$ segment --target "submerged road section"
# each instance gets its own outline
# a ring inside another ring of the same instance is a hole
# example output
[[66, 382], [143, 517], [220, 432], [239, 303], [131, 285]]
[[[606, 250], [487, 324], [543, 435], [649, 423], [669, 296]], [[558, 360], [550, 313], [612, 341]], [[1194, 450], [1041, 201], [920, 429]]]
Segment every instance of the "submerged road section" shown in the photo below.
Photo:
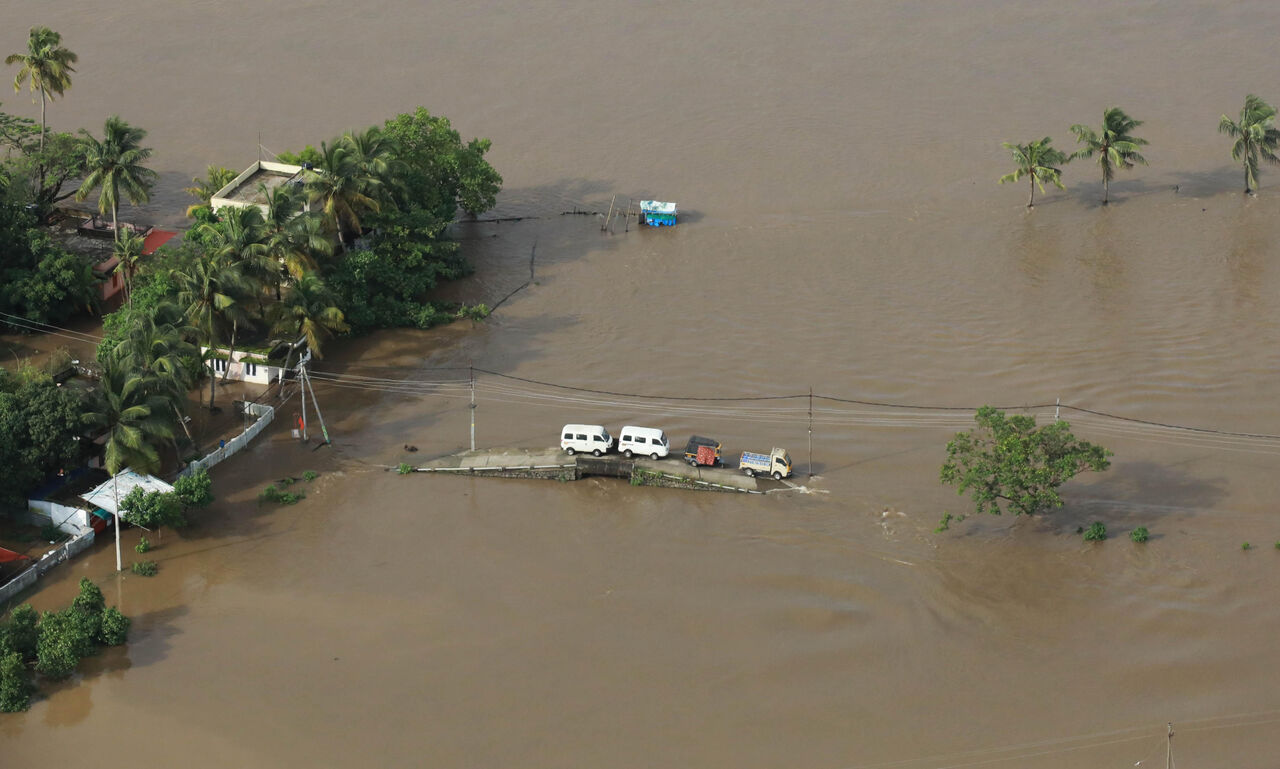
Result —
[[626, 478], [634, 485], [647, 485], [704, 490], [753, 493], [762, 493], [757, 480], [724, 467], [691, 466], [674, 457], [661, 460], [642, 458], [629, 459], [614, 455], [595, 457], [587, 455], [569, 456], [557, 449], [503, 449], [499, 448], [463, 452], [429, 461], [416, 468], [417, 472], [453, 473], [495, 477], [547, 479], [565, 481], [579, 480], [588, 476]]

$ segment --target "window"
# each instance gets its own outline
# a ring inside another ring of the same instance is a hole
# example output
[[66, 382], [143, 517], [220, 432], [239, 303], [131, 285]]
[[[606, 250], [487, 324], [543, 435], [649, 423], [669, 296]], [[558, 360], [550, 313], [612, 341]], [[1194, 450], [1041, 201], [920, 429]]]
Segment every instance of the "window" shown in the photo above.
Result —
[[647, 443], [646, 439], [643, 437], [637, 436], [634, 441], [638, 444], [643, 444]]
[[598, 435], [593, 435], [591, 439], [595, 442], [604, 442], [604, 438], [602, 436]]
[[574, 436], [572, 432], [567, 432], [563, 434], [563, 439], [568, 440], [572, 440]]
[[226, 371], [228, 363], [225, 359], [215, 358], [214, 361], [214, 368], [215, 372], [221, 373]]
[[625, 442], [629, 442], [633, 440], [631, 436], [625, 435], [620, 436], [620, 441]]
[[582, 441], [586, 441], [588, 437], [584, 434], [577, 434], [575, 439]]
[[257, 376], [257, 364], [245, 362], [244, 367], [245, 375], [250, 376]]

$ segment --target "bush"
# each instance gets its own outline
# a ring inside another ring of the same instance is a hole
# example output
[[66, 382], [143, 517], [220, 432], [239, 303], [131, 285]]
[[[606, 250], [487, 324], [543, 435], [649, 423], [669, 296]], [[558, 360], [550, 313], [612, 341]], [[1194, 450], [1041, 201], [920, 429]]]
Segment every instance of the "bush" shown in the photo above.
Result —
[[305, 497], [305, 495], [301, 493], [285, 492], [280, 495], [280, 503], [284, 505], [291, 505], [296, 503]]
[[28, 663], [35, 661], [37, 652], [39, 616], [29, 604], [24, 604], [17, 607], [12, 611], [9, 622], [4, 628], [4, 643], [0, 643], [0, 649], [6, 646], [9, 650], [19, 653], [24, 661]]
[[141, 487], [136, 487], [120, 501], [123, 519], [129, 523], [149, 529], [154, 529], [165, 525], [178, 528], [186, 525], [183, 503], [176, 493], [151, 491], [145, 493]]
[[148, 577], [155, 576], [158, 571], [158, 567], [155, 561], [140, 561], [132, 563], [131, 570], [136, 575]]
[[283, 486], [287, 487], [295, 483], [295, 479], [292, 477], [287, 477], [280, 479], [279, 483]]
[[79, 611], [94, 614], [101, 614], [105, 607], [105, 600], [99, 587], [87, 578], [82, 578], [79, 583], [79, 593], [72, 603], [72, 608]]
[[1100, 521], [1095, 521], [1084, 531], [1083, 536], [1084, 541], [1088, 542], [1097, 541], [1103, 541], [1107, 539], [1107, 533], [1105, 525]]
[[101, 627], [98, 639], [99, 643], [108, 646], [115, 646], [123, 644], [126, 640], [132, 621], [113, 606], [104, 610], [101, 620]]
[[20, 712], [28, 709], [31, 695], [34, 689], [30, 674], [21, 654], [15, 651], [4, 652], [0, 650], [0, 712]]
[[1246, 551], [1250, 549], [1251, 549], [1251, 545], [1248, 541], [1242, 543], [1241, 547], [1242, 551]]
[[93, 637], [87, 632], [89, 628], [81, 615], [72, 608], [61, 612], [44, 612], [39, 623], [36, 670], [42, 675], [53, 680], [61, 680], [70, 676], [81, 659], [93, 652]]
[[214, 498], [211, 492], [211, 480], [206, 468], [201, 468], [195, 472], [179, 478], [174, 484], [175, 493], [181, 502], [188, 507], [204, 507], [211, 503]]
[[308, 470], [303, 473], [303, 477], [305, 481], [310, 482], [314, 480], [318, 477], [318, 473], [312, 470]]
[[1136, 527], [1129, 535], [1131, 540], [1136, 543], [1144, 543], [1148, 541], [1149, 537], [1149, 533], [1147, 527]]
[[139, 554], [144, 554], [151, 549], [151, 544], [145, 536], [141, 536], [139, 541], [135, 546], [135, 551]]
[[398, 467], [398, 474], [408, 474], [413, 472], [414, 468], [410, 464], [402, 462]]
[[272, 484], [261, 491], [258, 496], [259, 503], [266, 502], [280, 502], [282, 493], [279, 488]]

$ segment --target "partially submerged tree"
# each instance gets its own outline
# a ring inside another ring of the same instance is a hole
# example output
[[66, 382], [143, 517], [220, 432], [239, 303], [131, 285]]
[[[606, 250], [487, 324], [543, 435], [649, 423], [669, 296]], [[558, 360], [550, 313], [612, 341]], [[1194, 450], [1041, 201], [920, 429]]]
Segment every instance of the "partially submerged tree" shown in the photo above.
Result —
[[1280, 130], [1275, 127], [1276, 108], [1252, 93], [1246, 99], [1238, 122], [1232, 120], [1225, 114], [1220, 117], [1219, 132], [1234, 139], [1231, 151], [1232, 159], [1242, 163], [1245, 176], [1245, 194], [1256, 191], [1260, 159], [1272, 163], [1280, 163], [1276, 151], [1280, 144]]
[[40, 149], [44, 149], [44, 137], [46, 130], [46, 102], [54, 95], [62, 95], [71, 85], [70, 75], [76, 71], [72, 66], [78, 59], [76, 54], [62, 46], [61, 35], [48, 27], [38, 26], [30, 29], [27, 52], [10, 54], [5, 60], [6, 65], [21, 64], [13, 83], [15, 92], [20, 91], [23, 83], [28, 81], [31, 92], [38, 93], [41, 108]]
[[206, 178], [193, 177], [192, 182], [193, 186], [185, 188], [183, 191], [197, 198], [199, 202], [191, 205], [186, 209], [186, 215], [194, 218], [196, 209], [209, 205], [214, 194], [231, 182], [237, 176], [236, 172], [228, 168], [211, 164], [206, 168]]
[[1001, 144], [1009, 151], [1017, 166], [1016, 170], [998, 179], [1000, 184], [1016, 182], [1025, 176], [1030, 178], [1030, 194], [1027, 208], [1034, 208], [1034, 195], [1037, 184], [1044, 193], [1044, 182], [1048, 182], [1060, 189], [1067, 189], [1061, 180], [1061, 171], [1060, 166], [1068, 160], [1067, 156], [1051, 146], [1051, 137], [1044, 137], [1043, 139], [1023, 144], [1005, 142]]
[[1000, 514], [1002, 501], [1014, 515], [1028, 515], [1064, 504], [1056, 489], [1076, 475], [1087, 470], [1102, 471], [1109, 467], [1111, 452], [1102, 447], [1076, 438], [1070, 431], [1069, 424], [1062, 420], [1037, 428], [1034, 417], [1021, 415], [1006, 416], [1004, 412], [985, 405], [975, 415], [977, 429], [959, 433], [947, 445], [947, 458], [940, 472], [942, 483], [957, 486], [957, 494], [970, 494], [978, 513]]
[[1147, 165], [1147, 160], [1138, 152], [1139, 147], [1149, 144], [1146, 140], [1131, 135], [1132, 130], [1143, 124], [1133, 119], [1117, 106], [1104, 110], [1102, 129], [1096, 132], [1091, 127], [1080, 124], [1073, 125], [1070, 129], [1083, 146], [1070, 157], [1086, 159], [1097, 157], [1097, 162], [1101, 170], [1104, 188], [1103, 205], [1109, 204], [1109, 184], [1117, 170], [1133, 168], [1135, 164]]
[[117, 116], [112, 116], [105, 121], [103, 138], [100, 142], [85, 130], [87, 175], [76, 194], [77, 201], [83, 201], [96, 189], [100, 188], [99, 211], [103, 214], [111, 213], [114, 236], [119, 237], [118, 214], [121, 193], [123, 192], [131, 203], [138, 206], [150, 200], [150, 191], [158, 176], [156, 172], [142, 165], [151, 157], [152, 151], [140, 145], [146, 134], [146, 130], [130, 125]]

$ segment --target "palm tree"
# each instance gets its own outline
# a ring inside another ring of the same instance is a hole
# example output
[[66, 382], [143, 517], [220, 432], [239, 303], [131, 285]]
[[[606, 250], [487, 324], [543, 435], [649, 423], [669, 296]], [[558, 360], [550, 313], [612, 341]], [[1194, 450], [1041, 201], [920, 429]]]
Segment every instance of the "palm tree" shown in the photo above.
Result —
[[376, 197], [382, 182], [367, 173], [368, 163], [346, 141], [340, 140], [331, 146], [322, 142], [321, 157], [316, 169], [307, 171], [306, 189], [310, 201], [320, 205], [326, 221], [340, 242], [359, 235], [362, 230], [361, 215], [381, 210], [381, 206]]
[[189, 217], [194, 217], [196, 210], [203, 206], [209, 205], [214, 194], [231, 182], [237, 176], [236, 172], [230, 169], [212, 164], [207, 166], [205, 178], [195, 177], [191, 178], [193, 185], [182, 190], [196, 198], [200, 201], [187, 207], [185, 214]]
[[99, 211], [104, 214], [110, 209], [115, 237], [120, 238], [117, 217], [121, 190], [135, 206], [149, 201], [151, 188], [157, 177], [156, 172], [141, 165], [153, 154], [151, 150], [140, 145], [146, 134], [145, 130], [131, 126], [117, 116], [112, 116], [105, 121], [103, 141], [98, 141], [86, 131], [82, 131], [86, 139], [86, 163], [89, 172], [76, 194], [76, 201], [82, 201], [100, 186]]
[[20, 91], [23, 82], [28, 80], [31, 91], [40, 93], [41, 119], [40, 150], [43, 151], [46, 128], [46, 100], [51, 100], [54, 94], [61, 96], [67, 88], [71, 87], [71, 73], [76, 72], [71, 65], [78, 60], [77, 54], [61, 46], [61, 35], [46, 26], [30, 28], [27, 52], [10, 54], [5, 60], [6, 65], [22, 64], [14, 80], [14, 92]]
[[1260, 158], [1272, 163], [1280, 162], [1275, 151], [1280, 144], [1280, 132], [1273, 123], [1278, 110], [1255, 95], [1249, 94], [1246, 98], [1238, 123], [1233, 121], [1224, 114], [1220, 118], [1219, 131], [1235, 140], [1231, 152], [1232, 159], [1243, 163], [1245, 175], [1245, 194], [1251, 193], [1256, 189]]
[[121, 275], [124, 282], [126, 299], [130, 307], [132, 307], [132, 278], [142, 254], [143, 247], [145, 240], [143, 236], [139, 235], [131, 230], [115, 241], [113, 255], [119, 260], [113, 272]]
[[[303, 194], [301, 190], [287, 185], [270, 189], [260, 184], [260, 191], [266, 201], [267, 210], [265, 221], [268, 234], [266, 242], [268, 253], [276, 263], [295, 278], [317, 268], [317, 256], [331, 256], [334, 242], [324, 233], [320, 214], [302, 210]], [[276, 292], [277, 301], [281, 296], [280, 287], [277, 281]]]
[[185, 268], [172, 271], [170, 276], [177, 289], [176, 298], [196, 336], [207, 349], [206, 355], [210, 361], [210, 409], [214, 408], [217, 376], [212, 362], [225, 327], [247, 318], [239, 299], [250, 293], [248, 282], [237, 265], [205, 257], [191, 261]]
[[1017, 182], [1024, 176], [1030, 177], [1030, 195], [1027, 207], [1031, 209], [1034, 205], [1034, 195], [1037, 184], [1044, 193], [1044, 182], [1050, 182], [1060, 189], [1066, 189], [1061, 180], [1061, 170], [1058, 166], [1068, 161], [1067, 157], [1061, 152], [1051, 147], [1051, 137], [1044, 138], [1024, 145], [1006, 142], [1002, 144], [1011, 154], [1018, 166], [1016, 170], [1000, 178], [998, 183]]
[[110, 352], [110, 357], [129, 371], [135, 372], [144, 378], [146, 394], [160, 397], [167, 403], [189, 439], [191, 439], [184, 415], [187, 392], [194, 383], [191, 373], [185, 364], [185, 359], [199, 356], [199, 351], [188, 339], [195, 331], [186, 325], [184, 316], [174, 304], [165, 302], [158, 305], [152, 313], [134, 317], [125, 335]]
[[1071, 155], [1071, 159], [1080, 158], [1087, 159], [1096, 156], [1102, 172], [1104, 188], [1104, 206], [1109, 203], [1109, 184], [1117, 169], [1128, 169], [1134, 167], [1135, 163], [1146, 165], [1147, 161], [1138, 151], [1139, 147], [1148, 144], [1147, 140], [1132, 136], [1131, 131], [1143, 123], [1131, 118], [1119, 106], [1104, 110], [1102, 130], [1098, 132], [1087, 126], [1080, 124], [1073, 125], [1070, 129], [1084, 146]]
[[322, 351], [323, 343], [336, 332], [341, 333], [348, 330], [343, 313], [336, 305], [336, 298], [319, 277], [313, 273], [305, 273], [292, 284], [285, 293], [283, 299], [270, 307], [273, 322], [273, 331], [287, 339], [291, 344], [305, 336], [308, 347], [317, 358], [323, 358]]
[[[156, 444], [159, 440], [172, 438], [172, 427], [158, 414], [163, 407], [162, 400], [146, 392], [144, 377], [109, 358], [103, 366], [101, 378], [91, 397], [91, 403], [84, 417], [86, 424], [104, 429], [106, 436], [105, 465], [114, 480], [122, 470], [129, 468], [142, 473], [153, 473], [159, 470], [160, 459]], [[117, 489], [115, 522], [117, 571], [121, 570], [119, 531], [119, 498]]]

